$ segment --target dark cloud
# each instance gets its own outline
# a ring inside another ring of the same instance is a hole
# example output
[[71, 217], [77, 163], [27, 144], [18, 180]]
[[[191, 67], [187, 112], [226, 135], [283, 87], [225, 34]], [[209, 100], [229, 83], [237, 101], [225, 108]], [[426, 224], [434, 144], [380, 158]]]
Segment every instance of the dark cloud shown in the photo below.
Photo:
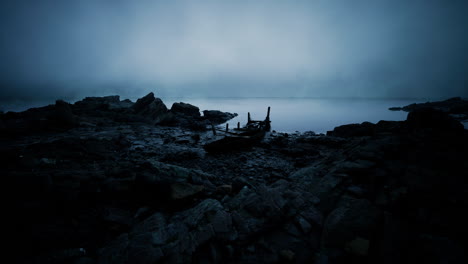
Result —
[[382, 0], [330, 1], [73, 1], [2, 1], [0, 10], [0, 94], [1, 98], [69, 97], [92, 94], [120, 93], [126, 95], [139, 95], [152, 89], [167, 95], [220, 96], [340, 96], [363, 97], [443, 97], [468, 94], [468, 38], [466, 33], [468, 1], [388, 1]]

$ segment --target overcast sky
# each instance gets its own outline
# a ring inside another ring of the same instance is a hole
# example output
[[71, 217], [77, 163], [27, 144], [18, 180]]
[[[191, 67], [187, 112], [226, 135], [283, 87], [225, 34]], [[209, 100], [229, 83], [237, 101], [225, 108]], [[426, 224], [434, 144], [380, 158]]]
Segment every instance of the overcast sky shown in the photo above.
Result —
[[120, 94], [126, 96], [141, 96], [150, 91], [163, 96], [246, 96], [373, 97], [435, 97], [468, 96], [468, 0], [379, 0], [241, 1], [198, 1], [50, 0], [14, 1], [0, 2], [0, 99], [75, 97], [93, 95]]

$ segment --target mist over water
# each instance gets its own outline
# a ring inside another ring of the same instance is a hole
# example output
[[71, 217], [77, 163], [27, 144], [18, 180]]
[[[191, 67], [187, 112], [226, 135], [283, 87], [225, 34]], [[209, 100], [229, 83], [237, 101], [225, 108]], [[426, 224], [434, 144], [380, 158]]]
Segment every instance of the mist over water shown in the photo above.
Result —
[[124, 97], [140, 97], [152, 90], [159, 97], [348, 97], [371, 98], [444, 98], [454, 96], [468, 96], [468, 37], [466, 33], [468, 2], [461, 0], [446, 1], [426, 0], [286, 1], [209, 1], [173, 1], [45, 0], [41, 1], [7, 0], [0, 4], [0, 98], [4, 101], [21, 99], [30, 101], [81, 98], [87, 96], [118, 94]]

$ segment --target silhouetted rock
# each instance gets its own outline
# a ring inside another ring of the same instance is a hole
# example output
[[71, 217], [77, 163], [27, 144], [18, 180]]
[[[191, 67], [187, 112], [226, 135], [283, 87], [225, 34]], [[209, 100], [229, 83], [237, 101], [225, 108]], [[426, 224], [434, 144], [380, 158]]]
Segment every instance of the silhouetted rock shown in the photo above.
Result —
[[447, 113], [433, 108], [426, 107], [416, 109], [408, 113], [407, 122], [410, 127], [415, 128], [430, 128], [440, 130], [444, 130], [463, 131], [464, 127], [461, 123], [453, 118]]
[[200, 117], [200, 111], [198, 107], [192, 105], [187, 103], [180, 102], [178, 103], [173, 103], [173, 104], [170, 111], [174, 113], [180, 114], [193, 117]]
[[220, 124], [224, 123], [229, 120], [237, 116], [237, 113], [232, 113], [224, 112], [217, 110], [204, 110], [203, 113], [204, 118], [208, 119], [210, 121], [215, 124]]
[[66, 128], [70, 128], [76, 125], [77, 125], [77, 120], [76, 116], [72, 112], [70, 104], [62, 100], [57, 100], [55, 106], [54, 112], [50, 115], [50, 119], [54, 121], [57, 126], [60, 126]]
[[147, 95], [137, 100], [137, 101], [133, 106], [134, 111], [138, 114], [144, 116], [142, 117], [150, 118], [154, 123], [158, 123], [163, 120], [166, 116], [168, 110], [164, 103], [159, 98], [155, 98], [152, 92]]
[[409, 112], [424, 108], [433, 108], [440, 111], [452, 114], [462, 114], [460, 113], [468, 114], [468, 101], [463, 99], [459, 97], [455, 97], [442, 101], [431, 102], [421, 103], [416, 103], [401, 107], [392, 107], [388, 109], [394, 111], [401, 110]]
[[120, 101], [120, 96], [114, 95], [115, 96], [93, 97], [87, 97], [80, 101], [75, 102], [73, 106], [81, 113], [86, 113], [83, 111], [93, 111], [97, 110], [106, 111], [110, 109], [127, 108], [131, 107], [132, 103], [128, 101]]
[[120, 101], [120, 96], [116, 95], [111, 95], [113, 96], [95, 97], [87, 97], [85, 98], [80, 102], [85, 103], [99, 103], [103, 104], [105, 103], [109, 104], [114, 103], [119, 103]]
[[345, 137], [354, 137], [367, 136], [371, 136], [375, 134], [374, 127], [375, 125], [369, 122], [364, 122], [361, 124], [352, 124], [335, 127], [333, 131], [328, 131], [327, 134], [328, 136]]

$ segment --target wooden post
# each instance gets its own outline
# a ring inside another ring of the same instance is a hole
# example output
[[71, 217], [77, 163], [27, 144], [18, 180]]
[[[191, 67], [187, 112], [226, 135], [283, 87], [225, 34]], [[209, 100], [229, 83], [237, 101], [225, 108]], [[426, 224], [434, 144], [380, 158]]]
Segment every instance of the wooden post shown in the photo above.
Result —
[[212, 131], [214, 136], [216, 136], [216, 131], [214, 126], [212, 122], [211, 125]]
[[240, 129], [240, 122], [238, 122], [237, 125], [237, 129]]
[[267, 114], [267, 116], [265, 120], [266, 125], [265, 127], [267, 131], [270, 131], [271, 127], [270, 122], [271, 124], [270, 119], [270, 107], [268, 107]]
[[248, 124], [252, 122], [251, 121], [250, 112], [248, 112], [248, 123], [247, 121]]
[[226, 132], [228, 132], [229, 126], [228, 122], [227, 124], [226, 122]]

